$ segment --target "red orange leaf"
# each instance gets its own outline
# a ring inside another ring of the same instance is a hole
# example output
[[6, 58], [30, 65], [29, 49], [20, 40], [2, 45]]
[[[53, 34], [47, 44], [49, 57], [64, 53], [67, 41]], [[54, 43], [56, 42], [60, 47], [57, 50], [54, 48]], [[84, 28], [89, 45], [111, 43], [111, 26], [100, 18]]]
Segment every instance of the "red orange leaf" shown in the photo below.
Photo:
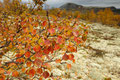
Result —
[[43, 72], [42, 69], [43, 68], [38, 68], [37, 71], [37, 73], [41, 74]]
[[50, 46], [46, 49], [50, 52], [53, 53], [53, 49], [54, 50], [52, 46]]
[[64, 60], [68, 60], [69, 58], [70, 57], [66, 54], [64, 54], [62, 58]]
[[46, 70], [43, 74], [44, 79], [45, 78], [48, 78], [49, 76], [49, 74]]
[[19, 75], [18, 71], [14, 71], [13, 73], [12, 71], [12, 76], [14, 77], [18, 77]]
[[19, 58], [21, 59], [18, 59], [15, 61], [20, 63], [25, 61], [24, 58]]
[[55, 33], [55, 29], [51, 28], [52, 29], [48, 29], [48, 32], [51, 34]]
[[54, 50], [59, 50], [60, 48], [60, 46], [56, 44], [54, 48]]
[[36, 72], [34, 69], [31, 69], [28, 74], [32, 76], [34, 76]]
[[35, 57], [42, 57], [44, 55], [40, 53], [43, 53], [41, 52], [37, 52], [35, 55]]
[[56, 42], [60, 44], [63, 44], [65, 42], [62, 36], [58, 36], [57, 41]]
[[45, 21], [43, 21], [42, 26], [46, 26], [47, 22]]
[[25, 57], [28, 57], [26, 58], [30, 57], [30, 53], [31, 54], [28, 50], [25, 54]]
[[41, 49], [42, 48], [38, 45], [37, 45], [33, 47], [33, 49], [35, 52], [39, 52]]
[[44, 80], [41, 78], [39, 78], [39, 80]]
[[34, 64], [38, 66], [40, 66], [42, 64], [42, 60], [41, 60], [37, 58], [36, 60], [35, 58]]
[[74, 30], [73, 35], [77, 37], [79, 35], [79, 31], [75, 31]]
[[43, 52], [48, 55], [49, 53], [48, 49], [44, 49], [44, 51]]
[[32, 32], [33, 36], [34, 35], [36, 34], [36, 30], [34, 29]]
[[18, 57], [21, 57], [23, 55], [19, 53], [14, 56]]

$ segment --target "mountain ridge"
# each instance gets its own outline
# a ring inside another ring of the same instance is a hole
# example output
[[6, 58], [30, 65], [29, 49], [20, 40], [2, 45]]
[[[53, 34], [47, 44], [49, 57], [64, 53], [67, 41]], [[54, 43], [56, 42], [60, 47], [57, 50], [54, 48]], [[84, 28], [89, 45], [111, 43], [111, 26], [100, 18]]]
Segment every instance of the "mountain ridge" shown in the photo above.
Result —
[[94, 10], [96, 12], [100, 11], [98, 10], [103, 10], [107, 8], [109, 8], [114, 12], [118, 14], [120, 14], [120, 9], [115, 8], [117, 7], [112, 6], [108, 7], [104, 7], [92, 6], [86, 6], [80, 5], [73, 3], [65, 3], [67, 4], [63, 4], [63, 5], [59, 7], [60, 9], [73, 10], [78, 10], [82, 12], [91, 11], [89, 10]]

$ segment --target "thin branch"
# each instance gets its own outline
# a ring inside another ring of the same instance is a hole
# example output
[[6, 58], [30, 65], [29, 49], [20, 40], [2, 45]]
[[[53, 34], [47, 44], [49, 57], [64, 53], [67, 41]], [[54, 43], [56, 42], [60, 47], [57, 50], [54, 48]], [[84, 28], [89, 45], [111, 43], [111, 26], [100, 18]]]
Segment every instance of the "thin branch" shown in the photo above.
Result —
[[50, 25], [49, 13], [47, 9], [46, 14], [48, 21], [48, 25], [50, 29], [51, 23]]

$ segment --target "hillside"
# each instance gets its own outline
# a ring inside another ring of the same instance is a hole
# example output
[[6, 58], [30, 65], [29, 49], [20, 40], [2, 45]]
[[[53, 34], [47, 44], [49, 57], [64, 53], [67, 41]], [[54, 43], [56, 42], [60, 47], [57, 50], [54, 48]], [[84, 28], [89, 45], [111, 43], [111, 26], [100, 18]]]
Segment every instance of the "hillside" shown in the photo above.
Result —
[[114, 6], [108, 7], [96, 7], [90, 6], [88, 7], [80, 5], [73, 3], [67, 3], [65, 4], [61, 6], [60, 5], [60, 9], [73, 10], [78, 10], [82, 12], [90, 11], [91, 10], [95, 10], [93, 11], [98, 12], [100, 10], [104, 10], [106, 8], [110, 8], [113, 12], [118, 13], [120, 14], [120, 9], [116, 9]]

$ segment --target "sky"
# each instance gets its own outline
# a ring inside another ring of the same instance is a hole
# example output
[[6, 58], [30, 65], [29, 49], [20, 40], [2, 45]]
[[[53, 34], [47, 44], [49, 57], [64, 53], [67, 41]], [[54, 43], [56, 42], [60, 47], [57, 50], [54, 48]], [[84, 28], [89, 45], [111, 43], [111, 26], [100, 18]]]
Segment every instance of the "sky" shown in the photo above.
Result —
[[[59, 7], [64, 4], [69, 2], [76, 3], [80, 5], [87, 6], [100, 6], [102, 7], [115, 6], [116, 8], [120, 8], [120, 0], [47, 0], [46, 4], [47, 4], [51, 7]], [[21, 0], [24, 2], [28, 2], [33, 0]]]
[[58, 7], [64, 4], [64, 3], [71, 2], [76, 3], [80, 5], [89, 6], [104, 6], [102, 7], [111, 6], [115, 6], [116, 8], [120, 8], [120, 0], [48, 0], [46, 3], [51, 6], [54, 7]]

